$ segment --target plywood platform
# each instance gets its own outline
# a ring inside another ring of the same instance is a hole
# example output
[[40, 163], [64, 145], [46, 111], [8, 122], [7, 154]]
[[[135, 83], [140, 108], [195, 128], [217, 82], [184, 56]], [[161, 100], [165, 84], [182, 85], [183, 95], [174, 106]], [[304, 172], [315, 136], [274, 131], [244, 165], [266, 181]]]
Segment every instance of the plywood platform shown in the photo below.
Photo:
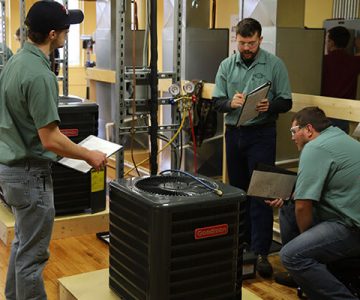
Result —
[[[72, 276], [61, 278], [59, 280], [59, 300], [99, 300], [97, 299], [106, 300], [115, 300], [120, 299], [115, 293], [111, 291], [108, 285], [109, 270], [106, 269], [96, 271]], [[260, 298], [251, 292], [243, 288], [242, 291], [242, 300], [260, 300]]]
[[[60, 216], [55, 218], [52, 239], [58, 239], [75, 236], [86, 234], [108, 231], [109, 229], [109, 209], [107, 208], [103, 211], [95, 214], [85, 213], [74, 215]], [[15, 221], [12, 213], [4, 203], [0, 201], [0, 239], [7, 247], [11, 242], [14, 236], [14, 227]]]

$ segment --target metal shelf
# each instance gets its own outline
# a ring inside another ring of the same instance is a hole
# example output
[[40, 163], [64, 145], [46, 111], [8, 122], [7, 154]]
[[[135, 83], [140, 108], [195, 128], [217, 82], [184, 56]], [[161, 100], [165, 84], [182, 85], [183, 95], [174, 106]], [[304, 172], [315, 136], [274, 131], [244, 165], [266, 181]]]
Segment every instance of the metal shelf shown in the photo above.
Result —
[[[135, 66], [135, 71], [133, 66], [129, 66], [125, 65], [125, 52], [126, 46], [125, 37], [126, 33], [131, 33], [129, 18], [129, 13], [131, 2], [130, 0], [116, 0], [116, 68], [115, 101], [116, 116], [115, 125], [115, 139], [118, 144], [124, 144], [126, 135], [137, 133], [150, 133], [150, 126], [136, 126], [133, 128], [124, 125], [131, 115], [131, 107], [134, 100], [129, 98], [127, 94], [127, 88], [133, 85], [134, 80], [136, 83], [135, 88], [144, 88], [147, 95], [150, 88], [151, 69], [147, 66]], [[173, 65], [176, 69], [172, 72], [157, 72], [157, 79], [171, 79], [172, 83], [176, 83], [180, 84], [180, 76], [181, 68], [180, 64], [181, 54], [181, 25], [181, 20], [182, 0], [175, 0], [174, 7], [174, 51], [174, 60]], [[171, 105], [171, 97], [158, 97], [152, 100], [150, 95], [135, 98], [135, 105], [139, 110], [138, 114], [135, 114], [135, 118], [139, 115], [146, 115], [150, 116], [150, 109], [153, 102], [150, 101], [156, 101], [158, 105]], [[174, 124], [158, 124], [157, 129], [158, 133], [175, 131], [178, 129], [180, 122], [175, 106], [171, 106], [171, 122]], [[122, 178], [124, 174], [124, 156], [123, 151], [119, 151], [116, 157], [116, 172], [118, 178]], [[172, 167], [174, 161], [175, 153], [172, 153]], [[147, 4], [152, 3], [157, 0], [150, 0]]]
[[6, 45], [6, 27], [5, 4], [5, 0], [1, 0], [0, 3], [0, 16], [1, 36], [1, 41], [0, 41], [2, 49], [1, 47], [0, 50], [0, 70], [2, 70], [7, 61], [7, 57], [5, 49]]

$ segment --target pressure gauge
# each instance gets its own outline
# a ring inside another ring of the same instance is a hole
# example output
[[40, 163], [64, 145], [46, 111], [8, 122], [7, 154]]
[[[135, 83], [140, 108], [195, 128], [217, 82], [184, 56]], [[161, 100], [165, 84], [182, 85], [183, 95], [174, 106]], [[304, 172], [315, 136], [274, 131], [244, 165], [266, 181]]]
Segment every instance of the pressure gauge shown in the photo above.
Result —
[[169, 87], [169, 89], [168, 90], [170, 94], [174, 97], [178, 96], [180, 93], [180, 86], [178, 84], [174, 83]]
[[193, 82], [189, 81], [187, 82], [183, 85], [183, 90], [188, 94], [190, 94], [194, 92], [195, 88], [195, 86]]

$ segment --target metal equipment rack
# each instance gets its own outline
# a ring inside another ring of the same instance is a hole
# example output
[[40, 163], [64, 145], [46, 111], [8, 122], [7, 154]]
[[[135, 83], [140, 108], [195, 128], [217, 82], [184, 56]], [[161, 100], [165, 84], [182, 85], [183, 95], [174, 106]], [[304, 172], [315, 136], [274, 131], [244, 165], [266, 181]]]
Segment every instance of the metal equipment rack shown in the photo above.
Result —
[[[69, 88], [68, 69], [69, 68], [68, 61], [68, 37], [66, 37], [65, 43], [63, 49], [63, 57], [62, 59], [58, 59], [57, 62], [62, 64], [62, 77], [58, 76], [58, 80], [62, 80], [63, 86], [63, 96], [68, 96], [69, 94]], [[63, 0], [63, 4], [67, 9], [68, 5], [68, 0]]]
[[[157, 80], [172, 78], [172, 83], [180, 84], [181, 65], [180, 61], [181, 57], [181, 28], [182, 4], [182, 0], [175, 0], [174, 7], [174, 57], [174, 71], [169, 73], [159, 73], [157, 70], [157, 52], [157, 48], [156, 25], [156, 0], [148, 0], [147, 3], [151, 10], [151, 31], [150, 36], [152, 53], [151, 51], [150, 69], [146, 66], [140, 67], [126, 66], [124, 61], [126, 47], [125, 42], [125, 38], [126, 30], [130, 30], [129, 22], [126, 18], [126, 11], [134, 1], [126, 0], [117, 0], [116, 5], [116, 64], [115, 105], [116, 109], [115, 128], [115, 141], [119, 144], [124, 144], [125, 135], [139, 133], [149, 133], [151, 141], [151, 156], [150, 160], [151, 174], [157, 174], [157, 168], [156, 158], [157, 154], [157, 139], [156, 135], [158, 132], [175, 131], [179, 126], [179, 118], [176, 113], [176, 109], [172, 107], [171, 112], [173, 124], [157, 124], [157, 109], [159, 105], [170, 105], [170, 97], [159, 98], [157, 95]], [[151, 95], [150, 99], [135, 99], [136, 107], [147, 106], [151, 109], [145, 113], [151, 117], [151, 126], [138, 126], [126, 127], [124, 123], [125, 119], [131, 115], [127, 111], [131, 104], [132, 99], [126, 99], [126, 85], [133, 81], [135, 76], [135, 87], [141, 85], [151, 88]], [[116, 163], [117, 177], [121, 179], [124, 175], [124, 151], [119, 151], [116, 158]], [[174, 151], [172, 151], [172, 155], [171, 163], [173, 164]], [[151, 87], [150, 83], [151, 79], [154, 83]]]
[[5, 0], [0, 0], [0, 10], [1, 34], [1, 38], [0, 42], [2, 43], [2, 48], [0, 48], [0, 73], [6, 63], [7, 59], [6, 50], [6, 25], [5, 4]]

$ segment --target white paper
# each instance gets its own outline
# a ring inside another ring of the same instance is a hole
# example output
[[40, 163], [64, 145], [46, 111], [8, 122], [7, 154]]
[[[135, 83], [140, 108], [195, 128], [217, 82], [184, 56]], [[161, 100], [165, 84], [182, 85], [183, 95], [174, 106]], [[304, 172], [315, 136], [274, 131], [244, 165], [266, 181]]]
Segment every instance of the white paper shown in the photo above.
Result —
[[[105, 153], [108, 158], [110, 156], [122, 148], [122, 146], [103, 139], [97, 137], [92, 135], [90, 135], [78, 144], [90, 150], [97, 150]], [[63, 165], [72, 168], [81, 172], [86, 173], [93, 168], [88, 163], [83, 160], [73, 159], [64, 157], [57, 162]]]
[[261, 197], [269, 199], [281, 198], [287, 201], [290, 197], [296, 180], [296, 175], [284, 174], [269, 172], [254, 170], [252, 176], [249, 186], [248, 190], [247, 195]]

